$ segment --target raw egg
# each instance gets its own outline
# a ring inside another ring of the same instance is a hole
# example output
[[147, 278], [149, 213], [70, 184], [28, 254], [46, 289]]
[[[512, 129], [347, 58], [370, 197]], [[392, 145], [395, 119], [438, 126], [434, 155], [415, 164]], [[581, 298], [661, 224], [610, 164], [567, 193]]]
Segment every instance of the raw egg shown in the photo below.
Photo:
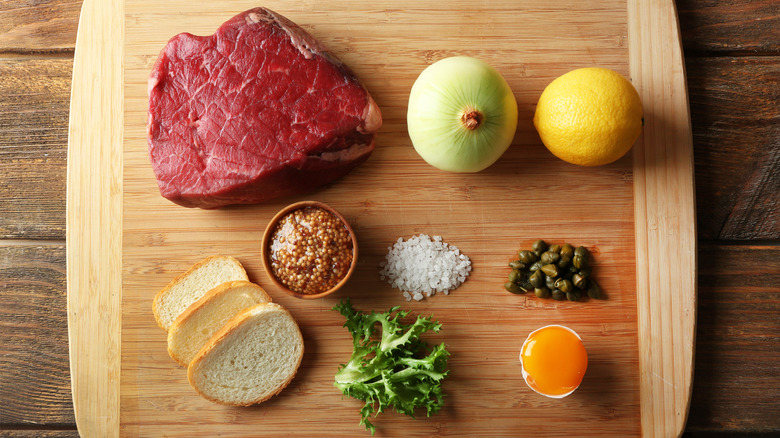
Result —
[[569, 328], [559, 325], [549, 325], [533, 331], [522, 345], [520, 357], [523, 377], [528, 386], [536, 392], [551, 398], [562, 398], [572, 393], [580, 384], [586, 371], [588, 361], [587, 352], [578, 334]]

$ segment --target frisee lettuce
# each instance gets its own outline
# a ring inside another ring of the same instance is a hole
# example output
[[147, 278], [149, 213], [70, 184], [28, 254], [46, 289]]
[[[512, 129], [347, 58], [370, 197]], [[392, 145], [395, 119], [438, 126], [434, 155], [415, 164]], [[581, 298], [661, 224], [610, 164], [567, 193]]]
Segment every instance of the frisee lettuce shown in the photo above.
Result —
[[[354, 351], [348, 363], [341, 364], [335, 376], [335, 385], [345, 395], [366, 402], [361, 411], [361, 423], [373, 434], [376, 428], [369, 419], [371, 415], [375, 417], [388, 407], [413, 418], [415, 409], [424, 407], [428, 416], [439, 411], [444, 404], [442, 383], [447, 374], [447, 362], [449, 355], [443, 343], [432, 348], [419, 337], [426, 331], [438, 332], [442, 325], [430, 317], [418, 316], [414, 323], [406, 324], [402, 321], [411, 311], [400, 311], [400, 306], [393, 307], [388, 312], [367, 314], [354, 310], [348, 298], [333, 307], [347, 319], [344, 325], [352, 334]], [[381, 335], [376, 333], [376, 326], [381, 326]]]

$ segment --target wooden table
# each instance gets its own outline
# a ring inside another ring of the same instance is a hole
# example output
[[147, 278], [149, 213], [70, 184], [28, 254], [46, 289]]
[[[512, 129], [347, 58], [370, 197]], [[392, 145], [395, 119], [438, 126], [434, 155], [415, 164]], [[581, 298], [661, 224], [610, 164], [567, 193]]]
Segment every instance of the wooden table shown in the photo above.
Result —
[[[780, 231], [780, 4], [775, 0], [681, 0], [677, 2], [685, 52], [694, 142], [699, 245], [698, 318], [694, 387], [686, 436], [731, 436], [736, 433], [780, 436]], [[65, 295], [65, 176], [70, 79], [80, 0], [6, 0], [0, 3], [0, 436], [77, 436], [70, 390]]]

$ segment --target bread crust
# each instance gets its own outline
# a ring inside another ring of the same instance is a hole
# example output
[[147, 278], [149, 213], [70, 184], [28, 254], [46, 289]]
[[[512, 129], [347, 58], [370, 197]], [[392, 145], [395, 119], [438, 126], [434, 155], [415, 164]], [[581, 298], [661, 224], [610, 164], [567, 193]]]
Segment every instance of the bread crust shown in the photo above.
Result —
[[[189, 363], [187, 375], [189, 383], [199, 395], [212, 402], [223, 405], [234, 406], [248, 406], [261, 403], [278, 394], [289, 385], [296, 375], [302, 361], [304, 350], [303, 336], [297, 323], [287, 309], [276, 303], [269, 302], [260, 304], [242, 310], [227, 322], [221, 329], [217, 331], [201, 349], [193, 360]], [[296, 359], [293, 369], [286, 381], [279, 384], [275, 390], [266, 395], [255, 400], [250, 400], [245, 402], [235, 403], [215, 398], [203, 393], [196, 385], [194, 381], [195, 370], [199, 365], [210, 353], [215, 348], [242, 325], [251, 321], [251, 317], [276, 309], [283, 311], [295, 324], [298, 335], [298, 344], [300, 348], [300, 353]]]
[[152, 306], [155, 319], [159, 327], [164, 330], [168, 330], [161, 319], [159, 312], [160, 300], [169, 293], [172, 288], [195, 271], [215, 259], [229, 259], [238, 265], [244, 273], [244, 276], [248, 278], [245, 268], [243, 266], [238, 260], [231, 256], [221, 255], [213, 255], [205, 258], [191, 266], [188, 270], [174, 278], [171, 282], [156, 294]]
[[210, 290], [202, 297], [191, 305], [175, 319], [168, 330], [168, 352], [172, 359], [176, 361], [179, 365], [186, 367], [189, 363], [175, 353], [171, 348], [171, 340], [174, 335], [178, 333], [180, 327], [192, 318], [196, 314], [198, 310], [212, 301], [219, 298], [221, 295], [234, 288], [249, 286], [253, 287], [262, 297], [263, 301], [259, 302], [272, 302], [273, 300], [261, 286], [246, 280], [237, 280], [223, 283]]

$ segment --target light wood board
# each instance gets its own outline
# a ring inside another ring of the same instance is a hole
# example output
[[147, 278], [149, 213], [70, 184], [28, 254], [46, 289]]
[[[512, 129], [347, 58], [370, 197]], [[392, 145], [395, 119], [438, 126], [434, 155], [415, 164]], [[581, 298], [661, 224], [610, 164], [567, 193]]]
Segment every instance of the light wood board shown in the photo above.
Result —
[[[343, 398], [332, 385], [336, 368], [350, 357], [351, 340], [340, 316], [329, 308], [349, 296], [358, 309], [382, 311], [398, 303], [418, 314], [433, 314], [445, 327], [429, 341], [446, 343], [451, 356], [445, 409], [434, 417], [411, 419], [388, 411], [375, 420], [378, 436], [633, 436], [673, 436], [682, 433], [690, 399], [695, 323], [695, 231], [692, 154], [685, 82], [675, 10], [671, 2], [616, 1], [441, 2], [277, 1], [265, 5], [309, 30], [357, 73], [382, 109], [384, 120], [373, 156], [345, 178], [306, 195], [263, 204], [206, 211], [181, 208], [160, 197], [148, 158], [145, 134], [148, 72], [167, 39], [180, 32], [209, 35], [225, 20], [258, 4], [246, 1], [205, 2], [129, 0], [114, 2], [85, 1], [77, 44], [71, 114], [68, 189], [68, 298], [74, 404], [79, 431], [86, 436], [363, 436], [358, 401]], [[167, 356], [165, 333], [156, 326], [150, 304], [157, 291], [196, 261], [215, 253], [234, 255], [277, 302], [287, 307], [301, 325], [307, 351], [297, 377], [283, 393], [254, 408], [231, 408], [214, 405], [197, 396], [187, 383], [186, 372]], [[424, 67], [443, 57], [463, 54], [486, 60], [505, 76], [519, 101], [519, 125], [512, 147], [494, 166], [478, 174], [446, 174], [425, 164], [412, 148], [405, 127], [406, 102], [411, 85]], [[611, 68], [631, 78], [643, 98], [646, 125], [631, 154], [608, 166], [584, 169], [555, 159], [542, 145], [530, 122], [538, 95], [552, 79], [572, 69], [596, 65]], [[260, 264], [259, 242], [267, 221], [286, 204], [301, 199], [321, 200], [339, 209], [357, 232], [361, 254], [354, 278], [336, 295], [309, 302], [288, 297], [272, 286]], [[609, 299], [572, 303], [512, 295], [503, 290], [508, 259], [538, 238], [593, 247], [597, 276]], [[466, 283], [452, 293], [410, 303], [378, 278], [378, 267], [389, 244], [418, 233], [439, 235], [471, 257], [475, 269]], [[590, 366], [581, 388], [563, 400], [551, 400], [533, 393], [522, 381], [518, 356], [522, 342], [531, 330], [554, 322], [579, 331], [589, 352]]]

